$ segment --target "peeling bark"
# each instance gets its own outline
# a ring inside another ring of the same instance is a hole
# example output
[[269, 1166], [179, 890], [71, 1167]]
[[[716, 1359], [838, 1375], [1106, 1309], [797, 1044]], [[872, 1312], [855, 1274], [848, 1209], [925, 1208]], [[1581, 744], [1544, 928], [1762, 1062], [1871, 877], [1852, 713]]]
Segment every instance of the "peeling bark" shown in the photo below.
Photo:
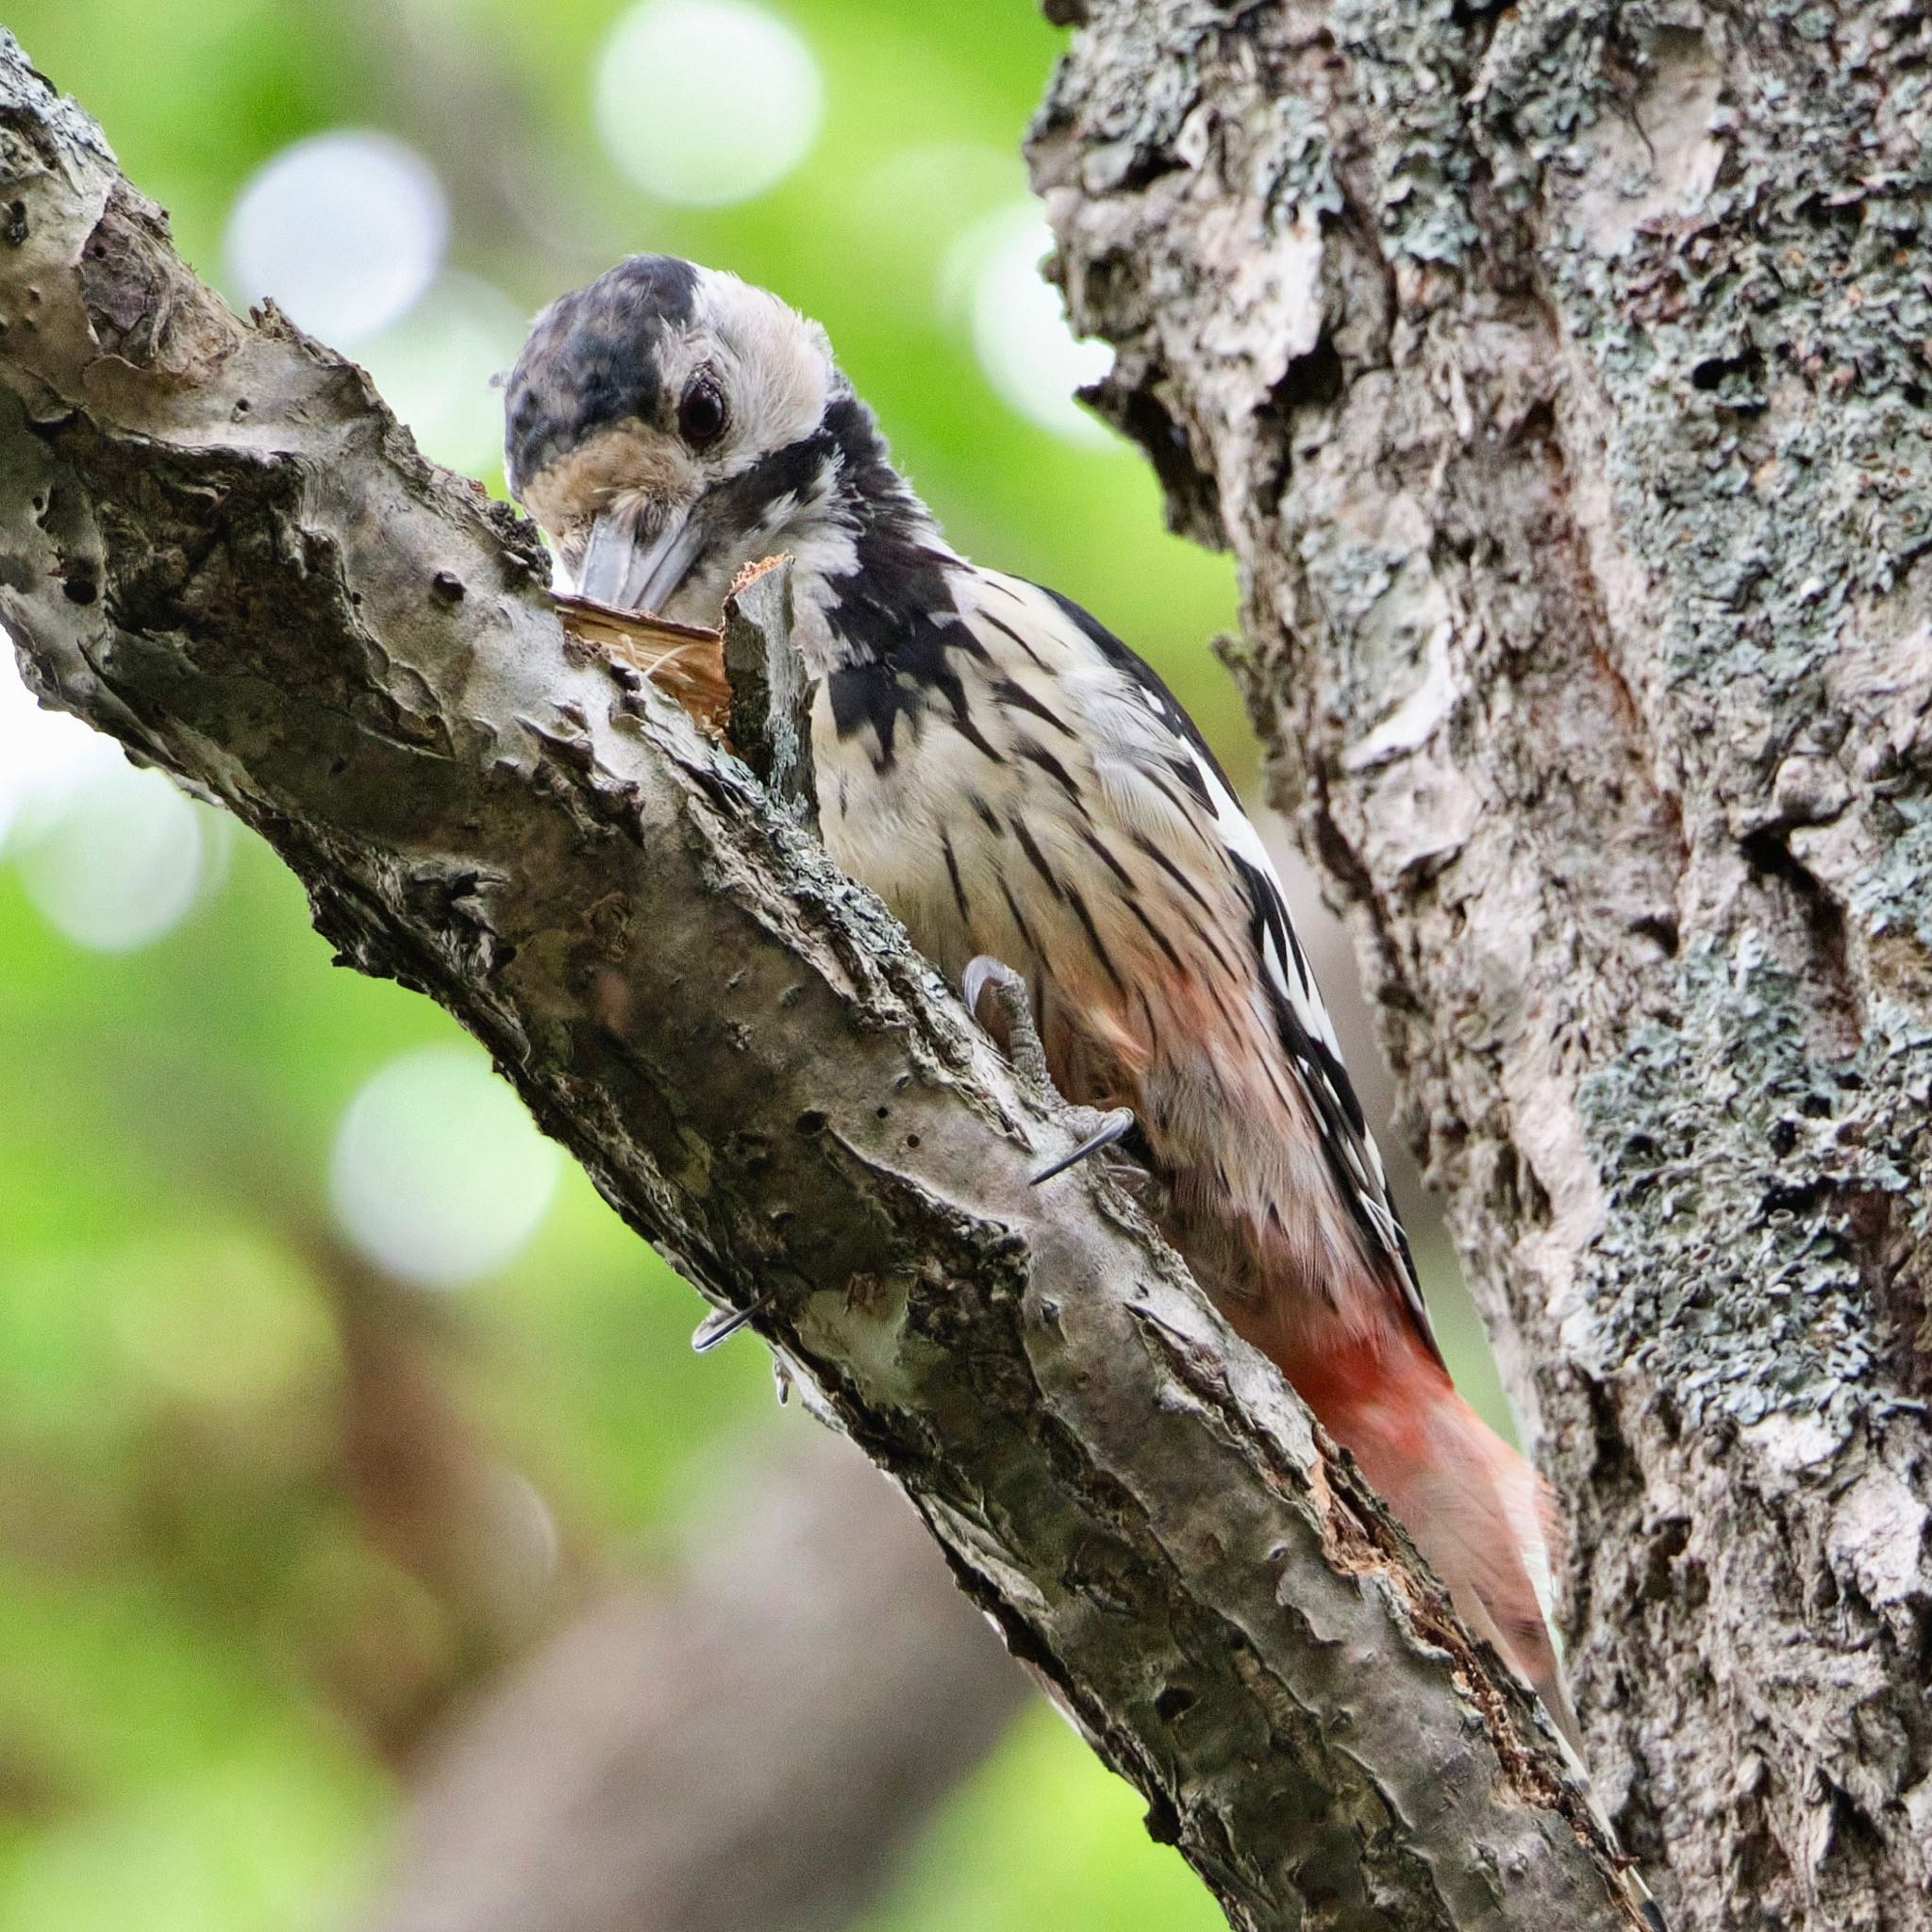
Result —
[[1121, 0], [1091, 6], [1031, 139], [1075, 323], [1120, 349], [1097, 404], [1149, 449], [1179, 526], [1235, 547], [1247, 634], [1235, 664], [1306, 841], [1347, 902], [1416, 1142], [1442, 1193], [1527, 1430], [1570, 1522], [1564, 1615], [1594, 1765], [1678, 1924], [1880, 1929], [1932, 1924], [1932, 1554], [1928, 1554], [1926, 1100], [1932, 1093], [1932, 26], [1912, 4], [1465, 6], [1436, 0], [1273, 4]]
[[358, 372], [272, 315], [238, 322], [173, 257], [160, 214], [121, 180], [98, 134], [0, 41], [0, 609], [38, 689], [235, 810], [291, 863], [344, 961], [426, 991], [461, 1019], [618, 1210], [717, 1301], [741, 1309], [916, 1506], [967, 1591], [1126, 1776], [1241, 1927], [1600, 1927], [1626, 1924], [1595, 1834], [1529, 1703], [1459, 1627], [1396, 1528], [1267, 1364], [1238, 1344], [1122, 1193], [1087, 1170], [1036, 1191], [1028, 1175], [1067, 1136], [1051, 1099], [1022, 1085], [871, 897], [839, 875], [791, 814], [635, 672], [565, 644], [532, 528], [421, 458]]

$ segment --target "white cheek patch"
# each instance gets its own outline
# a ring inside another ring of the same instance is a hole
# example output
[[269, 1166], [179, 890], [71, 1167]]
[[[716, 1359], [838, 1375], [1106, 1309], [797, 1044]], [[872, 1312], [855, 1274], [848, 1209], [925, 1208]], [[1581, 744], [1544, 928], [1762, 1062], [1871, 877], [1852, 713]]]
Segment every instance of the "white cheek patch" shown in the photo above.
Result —
[[851, 532], [841, 525], [827, 524], [815, 526], [794, 539], [792, 551], [798, 571], [828, 578], [849, 576], [858, 570], [857, 545]]
[[685, 342], [690, 361], [674, 373], [678, 386], [708, 354], [720, 362], [733, 416], [724, 467], [727, 475], [748, 467], [762, 455], [810, 436], [822, 421], [832, 379], [833, 362], [824, 332], [772, 294], [724, 272], [701, 272], [693, 326]]

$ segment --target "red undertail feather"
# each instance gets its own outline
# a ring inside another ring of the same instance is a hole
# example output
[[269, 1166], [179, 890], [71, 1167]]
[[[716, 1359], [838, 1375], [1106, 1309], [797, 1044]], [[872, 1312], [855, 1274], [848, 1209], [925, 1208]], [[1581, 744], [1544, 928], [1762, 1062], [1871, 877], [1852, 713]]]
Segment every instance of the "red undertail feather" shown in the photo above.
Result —
[[1539, 1689], [1559, 1726], [1574, 1731], [1538, 1584], [1547, 1573], [1550, 1520], [1537, 1475], [1457, 1392], [1443, 1366], [1407, 1332], [1385, 1331], [1382, 1336], [1285, 1355], [1278, 1364], [1335, 1440], [1348, 1449], [1449, 1589], [1466, 1624], [1491, 1640], [1525, 1682]]

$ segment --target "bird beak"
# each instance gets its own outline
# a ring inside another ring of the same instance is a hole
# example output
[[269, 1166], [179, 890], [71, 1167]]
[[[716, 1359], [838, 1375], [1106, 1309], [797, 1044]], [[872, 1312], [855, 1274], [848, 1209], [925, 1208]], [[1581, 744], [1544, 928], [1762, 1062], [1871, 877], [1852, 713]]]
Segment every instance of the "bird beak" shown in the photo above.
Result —
[[576, 576], [575, 592], [624, 612], [659, 614], [684, 582], [701, 546], [702, 535], [688, 508], [673, 510], [661, 525], [647, 533], [638, 511], [628, 508], [604, 512], [595, 519]]

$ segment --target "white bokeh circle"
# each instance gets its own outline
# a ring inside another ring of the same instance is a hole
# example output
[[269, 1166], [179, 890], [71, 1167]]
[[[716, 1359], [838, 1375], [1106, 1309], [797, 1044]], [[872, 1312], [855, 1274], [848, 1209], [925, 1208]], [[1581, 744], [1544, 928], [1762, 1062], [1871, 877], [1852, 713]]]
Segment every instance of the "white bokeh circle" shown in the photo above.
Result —
[[338, 1223], [353, 1245], [375, 1263], [400, 1278], [429, 1287], [452, 1288], [493, 1272], [514, 1259], [539, 1227], [556, 1190], [559, 1165], [557, 1148], [541, 1136], [510, 1089], [494, 1075], [481, 1055], [458, 1047], [435, 1046], [405, 1053], [377, 1071], [354, 1096], [338, 1128], [331, 1158], [329, 1196]]
[[816, 138], [824, 105], [821, 67], [805, 39], [774, 11], [751, 0], [642, 0], [616, 21], [597, 58], [593, 93], [595, 125], [606, 151], [627, 178], [655, 200], [691, 207], [721, 207], [751, 199], [774, 187], [802, 160]]
[[446, 197], [434, 169], [412, 147], [374, 130], [342, 127], [298, 141], [272, 157], [246, 181], [230, 212], [224, 251], [235, 293], [247, 304], [271, 298], [301, 327], [338, 346], [354, 346], [398, 320], [427, 290], [443, 261], [451, 224]]
[[209, 876], [219, 838], [208, 808], [198, 806], [158, 771], [138, 769], [125, 763], [92, 774], [63, 800], [56, 815], [21, 851], [16, 862], [25, 891], [41, 916], [71, 941], [91, 950], [116, 954], [150, 944], [173, 930], [196, 904]]
[[939, 294], [942, 309], [964, 312], [977, 360], [992, 388], [1012, 409], [1072, 443], [1103, 448], [1112, 441], [1106, 428], [1075, 400], [1074, 391], [1103, 377], [1113, 364], [1108, 345], [1072, 334], [1058, 291], [1041, 274], [1041, 263], [1052, 248], [1052, 236], [1037, 201], [1024, 197], [991, 212], [967, 228], [948, 251], [941, 269]]
[[20, 676], [12, 640], [0, 628], [0, 852], [7, 848], [10, 829], [19, 844], [58, 813], [68, 797], [92, 777], [125, 767], [125, 761], [117, 744], [71, 714], [43, 708]]

